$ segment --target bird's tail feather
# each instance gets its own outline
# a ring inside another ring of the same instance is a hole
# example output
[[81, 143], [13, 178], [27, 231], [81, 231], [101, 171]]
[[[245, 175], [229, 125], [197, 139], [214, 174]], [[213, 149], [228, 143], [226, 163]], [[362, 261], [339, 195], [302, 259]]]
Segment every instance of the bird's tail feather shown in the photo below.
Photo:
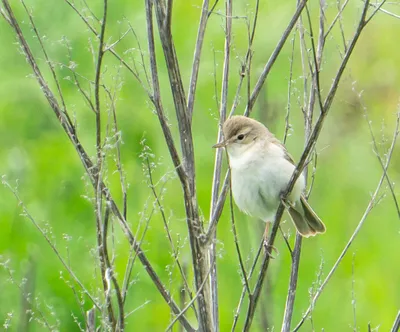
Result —
[[299, 212], [299, 207], [296, 208], [292, 206], [288, 207], [288, 212], [297, 230], [302, 236], [307, 237], [314, 236], [319, 233], [324, 233], [326, 229], [324, 224], [311, 207], [302, 195], [300, 200], [301, 204], [301, 208], [303, 213]]

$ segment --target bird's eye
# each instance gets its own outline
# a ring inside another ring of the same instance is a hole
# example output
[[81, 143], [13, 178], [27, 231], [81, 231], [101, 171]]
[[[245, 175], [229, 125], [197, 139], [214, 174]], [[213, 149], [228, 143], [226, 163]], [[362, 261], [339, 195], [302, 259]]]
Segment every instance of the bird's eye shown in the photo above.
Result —
[[239, 140], [243, 140], [244, 139], [244, 135], [243, 134], [239, 134], [241, 135], [238, 135], [237, 139]]

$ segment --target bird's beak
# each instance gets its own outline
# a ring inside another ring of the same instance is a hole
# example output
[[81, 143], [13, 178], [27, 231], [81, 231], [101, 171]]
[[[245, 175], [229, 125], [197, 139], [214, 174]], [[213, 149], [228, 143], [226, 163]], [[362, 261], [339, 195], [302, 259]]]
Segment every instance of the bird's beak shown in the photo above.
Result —
[[223, 141], [221, 142], [216, 144], [211, 147], [213, 148], [221, 148], [225, 147], [228, 143], [227, 141]]

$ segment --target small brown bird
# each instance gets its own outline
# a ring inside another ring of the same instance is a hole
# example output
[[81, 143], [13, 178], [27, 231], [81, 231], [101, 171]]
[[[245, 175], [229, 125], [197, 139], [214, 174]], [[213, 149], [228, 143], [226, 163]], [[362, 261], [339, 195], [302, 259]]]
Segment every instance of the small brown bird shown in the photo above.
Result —
[[[264, 125], [257, 121], [243, 116], [233, 116], [224, 123], [223, 127], [224, 141], [213, 146], [217, 148], [226, 147], [229, 157], [229, 161], [232, 174], [232, 191], [235, 202], [241, 211], [267, 222], [273, 222], [282, 195], [288, 184], [295, 168], [294, 162], [284, 146]], [[324, 224], [313, 210], [303, 195], [305, 187], [305, 179], [303, 173], [296, 182], [287, 202], [284, 203], [293, 222], [298, 232], [305, 237], [313, 236], [319, 233], [324, 233], [326, 229]]]

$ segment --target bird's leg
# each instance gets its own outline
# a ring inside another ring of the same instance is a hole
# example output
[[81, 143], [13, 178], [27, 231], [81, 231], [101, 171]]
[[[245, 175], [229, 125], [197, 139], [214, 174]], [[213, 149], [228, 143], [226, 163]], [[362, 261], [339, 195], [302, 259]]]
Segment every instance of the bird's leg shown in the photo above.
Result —
[[270, 225], [270, 221], [269, 223], [267, 220], [266, 225], [263, 238], [264, 240], [264, 245], [267, 246], [268, 242], [268, 237]]
[[279, 254], [277, 248], [269, 244], [269, 234], [270, 222], [267, 221], [263, 237], [263, 242], [265, 253], [271, 257], [269, 258], [273, 258], [274, 259], [275, 257], [271, 255], [271, 253], [269, 249], [273, 250], [278, 256]]

